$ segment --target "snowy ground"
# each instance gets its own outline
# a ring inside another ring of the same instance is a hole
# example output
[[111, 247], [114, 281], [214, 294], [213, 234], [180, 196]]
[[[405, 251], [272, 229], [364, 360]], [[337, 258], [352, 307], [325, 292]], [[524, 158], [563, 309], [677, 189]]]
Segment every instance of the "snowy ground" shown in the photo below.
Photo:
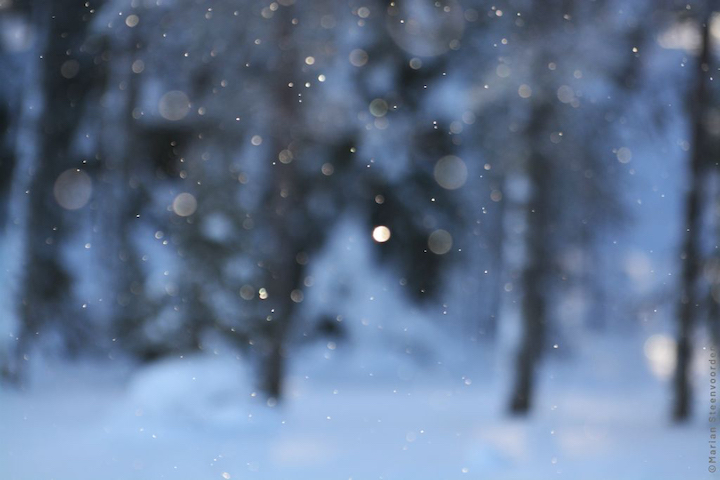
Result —
[[525, 480], [542, 479], [689, 480], [711, 478], [707, 471], [709, 430], [704, 412], [709, 400], [709, 377], [700, 368], [697, 385], [698, 407], [693, 423], [679, 428], [668, 421], [667, 385], [651, 373], [642, 351], [642, 341], [607, 339], [592, 342], [569, 359], [546, 362], [536, 411], [528, 420], [508, 419], [503, 410], [508, 384], [504, 367], [495, 368], [490, 353], [452, 366], [419, 367], [379, 352], [359, 354], [348, 349], [309, 348], [294, 364], [287, 401], [272, 408], [252, 393], [243, 364], [229, 351], [163, 362], [134, 372], [119, 364], [69, 364], [35, 361], [32, 384], [23, 393], [6, 389], [0, 393], [0, 480], [256, 479], [456, 479]]

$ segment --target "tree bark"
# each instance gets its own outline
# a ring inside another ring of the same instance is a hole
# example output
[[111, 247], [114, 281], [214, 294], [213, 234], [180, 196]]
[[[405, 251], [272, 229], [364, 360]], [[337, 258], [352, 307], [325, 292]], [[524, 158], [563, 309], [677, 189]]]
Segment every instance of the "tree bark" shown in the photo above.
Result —
[[709, 27], [710, 16], [708, 12], [703, 21], [701, 50], [695, 74], [695, 85], [691, 92], [690, 105], [692, 116], [692, 148], [690, 158], [690, 169], [685, 203], [684, 236], [682, 244], [681, 284], [680, 289], [681, 293], [678, 308], [677, 361], [674, 383], [675, 397], [673, 417], [676, 421], [682, 422], [689, 418], [691, 411], [691, 394], [689, 380], [689, 373], [692, 354], [692, 345], [691, 338], [698, 311], [698, 299], [696, 285], [700, 270], [700, 249], [701, 205], [705, 152], [706, 147], [703, 117], [708, 99], [707, 79], [709, 75], [709, 64], [711, 56], [711, 43]]
[[281, 7], [277, 40], [280, 52], [274, 68], [275, 72], [276, 113], [270, 155], [274, 155], [270, 166], [273, 184], [267, 203], [268, 209], [266, 216], [276, 241], [275, 247], [264, 263], [267, 273], [268, 303], [271, 307], [267, 324], [261, 383], [268, 397], [278, 400], [282, 399], [287, 337], [296, 313], [296, 304], [291, 297], [293, 291], [301, 286], [304, 267], [296, 261], [297, 254], [303, 251], [303, 238], [307, 233], [299, 230], [304, 224], [299, 217], [303, 217], [304, 191], [294, 159], [286, 163], [278, 161], [278, 153], [289, 149], [296, 158], [302, 146], [302, 139], [294, 137], [293, 132], [299, 121], [297, 89], [288, 85], [297, 83], [297, 49], [294, 43], [292, 18], [295, 6]]
[[523, 328], [521, 341], [516, 361], [516, 382], [511, 398], [510, 409], [513, 414], [526, 414], [531, 409], [536, 365], [540, 357], [545, 341], [547, 317], [547, 303], [548, 273], [551, 267], [549, 238], [550, 228], [551, 162], [545, 150], [547, 138], [545, 125], [550, 117], [550, 107], [543, 95], [539, 98], [532, 108], [530, 122], [527, 129], [527, 134], [532, 152], [528, 160], [527, 171], [531, 190], [527, 208], [526, 253], [526, 262], [522, 277], [522, 288], [523, 294], [521, 311]]

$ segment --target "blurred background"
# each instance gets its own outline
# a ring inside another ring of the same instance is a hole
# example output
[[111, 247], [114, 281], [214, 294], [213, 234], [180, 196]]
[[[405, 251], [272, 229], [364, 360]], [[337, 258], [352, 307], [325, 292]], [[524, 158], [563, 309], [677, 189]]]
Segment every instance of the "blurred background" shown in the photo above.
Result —
[[720, 90], [715, 79], [720, 63], [720, 2], [660, 0], [262, 0], [0, 0], [0, 476], [5, 479], [456, 479], [708, 479], [715, 446], [714, 346], [720, 338]]

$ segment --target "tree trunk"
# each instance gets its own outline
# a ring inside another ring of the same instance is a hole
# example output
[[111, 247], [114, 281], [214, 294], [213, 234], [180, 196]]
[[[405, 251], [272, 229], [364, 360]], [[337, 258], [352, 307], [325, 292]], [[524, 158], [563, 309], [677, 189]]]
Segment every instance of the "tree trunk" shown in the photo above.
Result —
[[692, 115], [692, 145], [688, 186], [685, 203], [685, 227], [682, 248], [681, 283], [680, 287], [681, 293], [678, 309], [677, 362], [674, 385], [675, 397], [673, 416], [676, 421], [684, 421], [689, 417], [691, 410], [691, 394], [689, 382], [689, 372], [692, 355], [691, 337], [698, 310], [698, 302], [696, 285], [700, 270], [700, 249], [701, 205], [705, 150], [705, 134], [703, 124], [703, 117], [708, 99], [707, 77], [709, 76], [709, 63], [711, 56], [711, 42], [709, 28], [710, 15], [706, 15], [703, 20], [701, 52], [696, 71], [695, 86], [691, 92], [690, 106]]
[[530, 120], [526, 132], [532, 151], [528, 159], [527, 172], [531, 190], [527, 208], [527, 228], [525, 233], [526, 251], [525, 267], [522, 276], [522, 305], [521, 309], [523, 332], [516, 363], [516, 384], [511, 398], [510, 411], [515, 414], [526, 414], [532, 406], [534, 372], [545, 342], [547, 308], [548, 274], [551, 268], [550, 235], [551, 162], [547, 152], [547, 124], [551, 116], [551, 107], [547, 101], [547, 96], [539, 94], [532, 108]]
[[525, 414], [531, 409], [533, 392], [535, 368], [545, 342], [546, 318], [546, 297], [548, 264], [548, 193], [548, 162], [540, 152], [531, 156], [529, 164], [529, 175], [533, 191], [529, 204], [526, 237], [526, 266], [522, 276], [523, 297], [521, 310], [523, 326], [522, 338], [516, 361], [516, 382], [511, 398], [510, 409], [513, 414]]
[[279, 334], [278, 338], [270, 340], [272, 344], [265, 360], [263, 380], [264, 380], [263, 388], [270, 399], [280, 400], [283, 396], [283, 382], [285, 365], [285, 361], [283, 347], [283, 339]]
[[280, 53], [275, 65], [276, 116], [270, 152], [273, 187], [267, 200], [266, 218], [277, 242], [264, 263], [267, 272], [268, 302], [271, 314], [266, 325], [266, 346], [263, 353], [262, 384], [267, 395], [276, 400], [280, 400], [283, 390], [282, 385], [285, 369], [287, 336], [295, 316], [296, 304], [291, 297], [293, 290], [300, 288], [304, 269], [296, 260], [297, 254], [303, 251], [303, 238], [306, 233], [296, 230], [303, 227], [304, 190], [296, 166], [297, 159], [285, 163], [278, 160], [278, 155], [285, 150], [290, 150], [295, 158], [299, 156], [303, 140], [292, 133], [299, 123], [297, 89], [288, 85], [296, 82], [298, 53], [293, 35], [293, 14], [295, 6], [281, 7], [277, 40]]
[[33, 206], [29, 195], [38, 169], [42, 167], [40, 163], [41, 123], [46, 107], [46, 94], [43, 87], [43, 53], [47, 50], [49, 8], [37, 4], [29, 13], [30, 19], [38, 33], [23, 72], [25, 82], [18, 123], [15, 157], [17, 162], [11, 184], [10, 205], [14, 210], [8, 212], [8, 219], [18, 218], [19, 222], [7, 248], [20, 253], [12, 258], [9, 275], [16, 276], [17, 291], [13, 291], [14, 315], [17, 319], [15, 323], [15, 341], [2, 368], [3, 377], [14, 382], [22, 381], [25, 359], [29, 352], [31, 340], [37, 328], [27, 313], [26, 303], [23, 299], [26, 287], [25, 280], [27, 264], [32, 261], [32, 253], [28, 247], [32, 233], [30, 221]]

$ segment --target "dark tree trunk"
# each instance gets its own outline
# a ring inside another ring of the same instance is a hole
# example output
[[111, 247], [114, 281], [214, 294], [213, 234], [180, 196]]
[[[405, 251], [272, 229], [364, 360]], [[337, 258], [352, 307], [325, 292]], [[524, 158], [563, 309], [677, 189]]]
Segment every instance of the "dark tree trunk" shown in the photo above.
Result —
[[523, 295], [521, 312], [522, 318], [522, 338], [516, 361], [516, 382], [511, 398], [510, 411], [515, 414], [525, 414], [530, 410], [532, 403], [535, 369], [545, 341], [546, 319], [547, 312], [545, 299], [547, 286], [548, 258], [547, 232], [548, 226], [547, 184], [548, 166], [546, 159], [540, 154], [530, 157], [529, 171], [533, 190], [532, 198], [529, 204], [526, 246], [527, 263], [522, 276]]
[[303, 142], [296, 130], [299, 125], [297, 90], [288, 85], [296, 82], [297, 49], [293, 35], [293, 6], [281, 7], [277, 42], [280, 52], [274, 66], [275, 74], [276, 107], [275, 128], [272, 138], [271, 165], [273, 188], [267, 201], [268, 210], [266, 215], [276, 243], [264, 262], [267, 274], [268, 302], [272, 308], [266, 324], [261, 383], [268, 397], [280, 401], [283, 391], [283, 379], [285, 370], [287, 337], [296, 313], [296, 304], [291, 297], [294, 290], [301, 287], [304, 266], [297, 262], [297, 255], [304, 250], [305, 225], [303, 207], [304, 188], [296, 166], [297, 159], [286, 162], [278, 161], [278, 155], [285, 150], [289, 150], [295, 158], [299, 157]]
[[538, 99], [532, 108], [527, 134], [532, 152], [528, 159], [527, 171], [531, 190], [527, 208], [527, 229], [525, 233], [526, 264], [522, 276], [522, 338], [516, 361], [516, 382], [511, 398], [510, 409], [513, 414], [525, 414], [530, 410], [532, 403], [535, 370], [545, 342], [547, 315], [547, 306], [548, 276], [551, 266], [550, 235], [551, 171], [552, 167], [547, 151], [547, 124], [550, 118], [551, 108], [543, 94]]
[[706, 142], [703, 121], [703, 117], [708, 100], [707, 80], [709, 76], [709, 64], [711, 56], [711, 42], [709, 28], [710, 18], [708, 14], [703, 20], [701, 52], [696, 71], [695, 84], [691, 92], [690, 106], [692, 115], [692, 145], [688, 189], [685, 202], [685, 228], [681, 256], [682, 260], [680, 289], [681, 293], [678, 309], [677, 362], [674, 382], [675, 398], [673, 417], [676, 421], [684, 421], [691, 415], [691, 394], [689, 382], [689, 372], [692, 354], [691, 337], [699, 308], [696, 287], [697, 280], [700, 272], [700, 252], [701, 202]]
[[[522, 298], [521, 302], [522, 336], [516, 358], [515, 384], [511, 393], [509, 408], [513, 415], [526, 415], [532, 407], [535, 390], [536, 369], [545, 345], [548, 322], [548, 297], [550, 290], [550, 276], [553, 263], [552, 231], [553, 219], [553, 192], [561, 186], [552, 184], [555, 180], [553, 160], [559, 155], [549, 137], [553, 131], [562, 131], [559, 119], [561, 115], [556, 104], [556, 79], [548, 67], [555, 55], [538, 45], [532, 56], [531, 71], [535, 85], [524, 136], [528, 153], [526, 159], [526, 169], [530, 190], [527, 202], [525, 241], [525, 263], [521, 278]], [[533, 18], [525, 27], [525, 39], [531, 44], [554, 30], [565, 28], [557, 23], [565, 15], [572, 15], [576, 0], [565, 0], [556, 4], [552, 2], [533, 8]]]
[[[60, 249], [64, 234], [62, 224], [64, 212], [54, 198], [53, 187], [58, 176], [67, 169], [81, 165], [69, 155], [74, 132], [82, 111], [81, 105], [87, 86], [88, 55], [81, 52], [80, 46], [87, 24], [87, 9], [82, 3], [62, 4], [55, 2], [42, 2], [34, 5], [34, 21], [42, 35], [38, 47], [43, 59], [36, 73], [42, 94], [44, 104], [36, 106], [44, 112], [38, 126], [39, 136], [33, 175], [29, 183], [28, 204], [23, 273], [19, 289], [20, 305], [18, 312], [22, 324], [19, 335], [17, 356], [21, 359], [26, 356], [34, 338], [51, 326], [61, 330], [67, 351], [73, 354], [81, 343], [86, 323], [77, 320], [81, 315], [69, 299], [72, 289], [72, 278], [61, 261]], [[63, 64], [70, 59], [81, 63], [80, 73], [72, 78], [62, 77], [61, 72]], [[57, 325], [61, 318], [65, 323], [62, 327]]]
[[283, 338], [278, 334], [278, 338], [271, 340], [272, 344], [265, 360], [263, 380], [264, 380], [263, 388], [270, 399], [280, 400], [283, 396], [283, 382], [285, 365], [285, 361], [283, 347]]

